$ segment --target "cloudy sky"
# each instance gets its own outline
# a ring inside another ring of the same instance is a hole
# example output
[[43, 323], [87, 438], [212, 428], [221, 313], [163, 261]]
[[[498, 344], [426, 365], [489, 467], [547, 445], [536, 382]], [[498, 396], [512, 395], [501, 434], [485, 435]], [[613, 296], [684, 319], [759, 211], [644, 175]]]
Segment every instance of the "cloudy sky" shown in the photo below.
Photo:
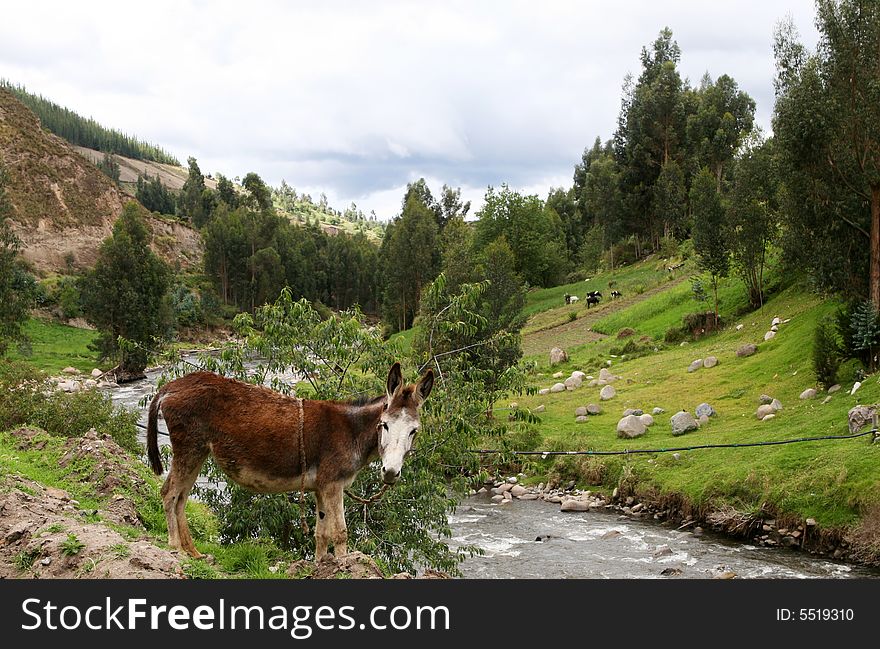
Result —
[[444, 183], [461, 187], [477, 207], [487, 185], [506, 184], [543, 197], [551, 186], [570, 186], [574, 163], [597, 135], [607, 140], [615, 128], [624, 74], [639, 72], [639, 53], [668, 25], [682, 49], [681, 72], [695, 84], [703, 74], [730, 74], [757, 102], [758, 122], [769, 131], [773, 97], [772, 33], [778, 20], [790, 15], [809, 47], [816, 41], [812, 0], [557, 2], [397, 2], [185, 1], [118, 2], [3, 1], [0, 28], [0, 75], [105, 124], [159, 144], [182, 160], [195, 155], [204, 173], [221, 172], [233, 178], [254, 170], [272, 185], [285, 181], [317, 197], [323, 190], [338, 209], [352, 202], [384, 219], [397, 213], [406, 183], [424, 176], [435, 191]]

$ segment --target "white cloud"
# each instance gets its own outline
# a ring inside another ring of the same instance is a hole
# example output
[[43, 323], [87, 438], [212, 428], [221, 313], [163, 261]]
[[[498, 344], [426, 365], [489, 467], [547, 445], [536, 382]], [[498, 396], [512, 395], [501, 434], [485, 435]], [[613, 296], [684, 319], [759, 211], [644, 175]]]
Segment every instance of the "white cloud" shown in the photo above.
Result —
[[569, 185], [574, 164], [596, 135], [609, 138], [615, 126], [625, 72], [638, 73], [640, 49], [652, 42], [661, 28], [669, 25], [682, 49], [681, 71], [696, 83], [706, 69], [715, 77], [728, 72], [758, 101], [758, 121], [768, 130], [772, 106], [772, 33], [776, 22], [790, 12], [809, 45], [815, 42], [812, 1], [802, 0], [728, 3], [654, 2], [641, 1], [624, 3], [534, 2], [249, 2], [58, 3], [31, 1], [6, 7], [0, 29], [0, 74], [75, 110], [168, 148], [182, 159], [194, 154], [204, 170], [235, 176], [256, 171], [273, 184], [284, 178], [296, 188], [324, 191], [340, 208], [355, 199], [364, 211], [374, 210], [385, 219], [397, 211], [405, 183], [424, 175], [437, 188], [445, 182], [481, 197], [486, 185], [504, 182], [544, 195], [550, 183]]

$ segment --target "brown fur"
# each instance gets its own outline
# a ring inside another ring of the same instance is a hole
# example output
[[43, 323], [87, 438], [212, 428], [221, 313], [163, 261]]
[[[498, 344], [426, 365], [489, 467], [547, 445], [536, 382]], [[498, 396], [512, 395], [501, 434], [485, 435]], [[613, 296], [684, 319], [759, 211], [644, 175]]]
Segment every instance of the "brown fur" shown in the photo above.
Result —
[[[161, 491], [169, 530], [169, 545], [200, 557], [189, 532], [184, 511], [185, 502], [205, 460], [212, 455], [220, 468], [235, 482], [258, 493], [275, 493], [299, 490], [302, 482], [299, 431], [299, 405], [296, 398], [286, 396], [266, 388], [223, 377], [209, 372], [195, 372], [168, 383], [159, 390], [149, 408], [147, 439], [148, 456], [154, 473], [162, 474], [157, 438], [157, 419], [159, 410], [164, 414], [173, 452], [173, 463]], [[430, 391], [434, 375], [429, 371], [417, 385], [404, 385], [399, 364], [395, 364], [389, 375], [387, 395], [362, 403], [303, 400], [303, 436], [306, 464], [305, 491], [315, 491], [319, 515], [316, 524], [316, 558], [320, 558], [332, 543], [337, 554], [346, 552], [348, 543], [341, 495], [362, 468], [378, 457], [378, 429], [383, 413], [404, 410], [417, 420], [419, 407]]]

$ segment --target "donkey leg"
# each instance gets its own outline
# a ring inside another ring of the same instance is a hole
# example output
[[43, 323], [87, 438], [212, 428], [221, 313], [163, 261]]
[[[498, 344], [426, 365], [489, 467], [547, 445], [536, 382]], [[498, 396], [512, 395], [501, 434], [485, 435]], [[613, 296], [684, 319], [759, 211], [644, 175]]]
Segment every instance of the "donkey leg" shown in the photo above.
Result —
[[327, 502], [322, 489], [315, 490], [316, 506], [315, 533], [316, 548], [315, 549], [315, 562], [320, 561], [321, 558], [327, 554], [329, 544], [331, 540], [328, 527], [329, 519], [327, 516], [326, 503]]
[[185, 506], [191, 490], [197, 479], [205, 458], [204, 458], [181, 480], [180, 489], [180, 496], [177, 500], [175, 511], [180, 544], [181, 548], [194, 558], [200, 558], [203, 556], [196, 548], [189, 530], [188, 524], [185, 512]]
[[325, 499], [326, 513], [326, 517], [329, 522], [329, 536], [334, 548], [334, 553], [337, 557], [342, 555], [347, 554], [347, 531], [343, 498], [343, 484], [336, 484], [329, 489]]
[[163, 507], [165, 512], [169, 533], [169, 546], [174, 549], [183, 550], [195, 557], [200, 556], [192, 542], [184, 512], [185, 505], [189, 492], [197, 477], [206, 455], [191, 452], [178, 451], [174, 456], [168, 477], [162, 488]]
[[172, 467], [161, 489], [161, 493], [168, 531], [168, 544], [171, 549], [181, 549], [180, 540], [175, 509], [176, 504], [175, 499], [176, 488], [175, 483], [175, 474]]

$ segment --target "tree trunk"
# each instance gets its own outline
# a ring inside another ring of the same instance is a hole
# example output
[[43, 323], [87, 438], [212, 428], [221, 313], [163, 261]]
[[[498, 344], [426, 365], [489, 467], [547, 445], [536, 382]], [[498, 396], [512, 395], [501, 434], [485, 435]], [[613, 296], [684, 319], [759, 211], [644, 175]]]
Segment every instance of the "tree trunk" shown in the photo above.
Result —
[[870, 252], [869, 273], [869, 290], [870, 298], [875, 308], [880, 310], [880, 185], [876, 185], [871, 188], [872, 193], [871, 204]]
[[718, 279], [714, 274], [712, 278], [713, 280], [714, 303], [715, 305], [714, 313], [715, 321], [715, 330], [718, 331], [718, 323], [719, 319], [718, 314], [718, 300], [717, 285]]

